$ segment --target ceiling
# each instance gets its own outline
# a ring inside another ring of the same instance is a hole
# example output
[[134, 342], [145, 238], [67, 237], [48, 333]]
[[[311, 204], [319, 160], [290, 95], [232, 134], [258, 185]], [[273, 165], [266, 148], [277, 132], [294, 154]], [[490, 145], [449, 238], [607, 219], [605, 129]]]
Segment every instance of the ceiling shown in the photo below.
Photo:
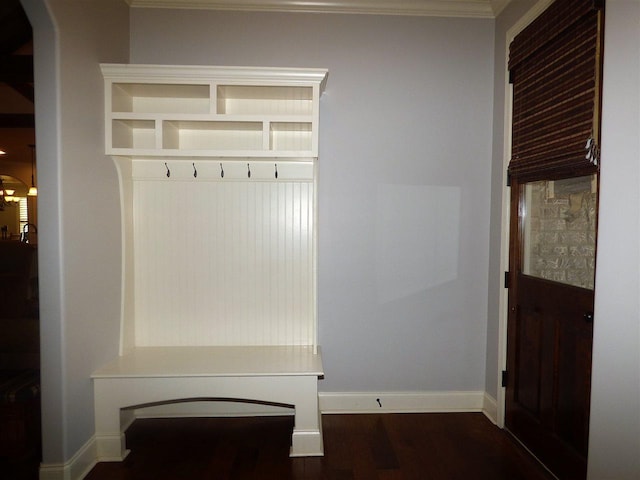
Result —
[[31, 150], [28, 145], [35, 143], [34, 129], [34, 100], [32, 38], [32, 32], [30, 24], [19, 0], [1, 0], [0, 5], [0, 149], [7, 153], [0, 157], [0, 162], [31, 162]]

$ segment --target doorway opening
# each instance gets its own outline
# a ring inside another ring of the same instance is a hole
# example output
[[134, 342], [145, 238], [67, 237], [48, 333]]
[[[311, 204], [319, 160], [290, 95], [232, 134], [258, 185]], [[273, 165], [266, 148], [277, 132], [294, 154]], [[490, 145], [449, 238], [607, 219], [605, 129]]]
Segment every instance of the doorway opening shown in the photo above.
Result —
[[508, 241], [503, 245], [506, 291], [502, 298], [505, 308], [501, 321], [505, 370], [503, 374], [504, 426], [561, 480], [581, 480], [586, 477], [590, 399], [596, 244], [603, 30], [604, 3], [585, 0], [557, 0], [527, 15], [529, 23], [516, 26], [510, 31], [508, 59], [509, 87], [507, 98], [509, 109], [507, 140], [510, 157], [507, 170], [510, 186], [504, 197], [509, 213], [503, 219], [503, 232]]
[[512, 190], [511, 244], [507, 354], [507, 372], [512, 378], [506, 382], [506, 408], [505, 427], [561, 479], [584, 479], [586, 475], [589, 425], [597, 219], [597, 174], [583, 176], [525, 182], [513, 182]]
[[0, 470], [12, 478], [37, 478], [42, 448], [41, 434], [39, 292], [37, 253], [37, 233], [38, 213], [36, 185], [34, 99], [33, 37], [31, 25], [19, 0], [4, 0], [0, 6], [0, 56], [3, 66], [0, 76], [0, 384]]

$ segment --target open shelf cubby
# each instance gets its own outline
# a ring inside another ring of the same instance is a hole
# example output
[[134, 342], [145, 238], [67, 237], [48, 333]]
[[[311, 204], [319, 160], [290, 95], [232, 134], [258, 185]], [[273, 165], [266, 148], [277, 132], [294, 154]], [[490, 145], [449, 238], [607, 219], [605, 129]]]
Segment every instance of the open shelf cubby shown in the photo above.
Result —
[[136, 113], [200, 113], [205, 114], [210, 113], [210, 85], [187, 85], [140, 83], [123, 83], [112, 83], [112, 100], [111, 111], [115, 112]]
[[233, 122], [227, 121], [196, 121], [182, 120], [180, 121], [163, 121], [163, 149], [188, 150], [203, 150], [236, 151], [242, 150], [261, 151], [263, 147], [263, 122], [237, 121]]
[[112, 144], [114, 148], [137, 150], [140, 149], [155, 149], [156, 143], [156, 122], [153, 120], [135, 120], [120, 119], [112, 121]]
[[313, 114], [313, 87], [279, 86], [255, 86], [233, 85], [219, 85], [217, 89], [217, 113], [221, 114], [266, 115], [272, 116], [285, 115], [304, 115], [309, 116]]

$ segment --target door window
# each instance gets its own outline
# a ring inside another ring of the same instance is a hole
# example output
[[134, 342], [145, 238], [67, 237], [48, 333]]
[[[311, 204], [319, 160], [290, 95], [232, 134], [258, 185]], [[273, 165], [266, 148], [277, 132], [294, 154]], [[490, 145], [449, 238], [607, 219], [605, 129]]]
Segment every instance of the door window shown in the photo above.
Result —
[[596, 174], [559, 180], [546, 180], [527, 183], [524, 190], [523, 223], [523, 274], [535, 277], [593, 290], [595, 274], [595, 243], [596, 237], [597, 187]]

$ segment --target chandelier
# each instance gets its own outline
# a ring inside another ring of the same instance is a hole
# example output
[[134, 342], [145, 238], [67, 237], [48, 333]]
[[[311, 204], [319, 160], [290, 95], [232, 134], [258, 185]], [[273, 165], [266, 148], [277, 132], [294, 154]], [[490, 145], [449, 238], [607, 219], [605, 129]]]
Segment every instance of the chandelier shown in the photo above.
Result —
[[1, 176], [0, 178], [0, 209], [4, 209], [4, 207], [9, 206], [15, 206], [19, 204], [19, 198], [14, 196], [15, 194], [15, 189], [5, 188]]

